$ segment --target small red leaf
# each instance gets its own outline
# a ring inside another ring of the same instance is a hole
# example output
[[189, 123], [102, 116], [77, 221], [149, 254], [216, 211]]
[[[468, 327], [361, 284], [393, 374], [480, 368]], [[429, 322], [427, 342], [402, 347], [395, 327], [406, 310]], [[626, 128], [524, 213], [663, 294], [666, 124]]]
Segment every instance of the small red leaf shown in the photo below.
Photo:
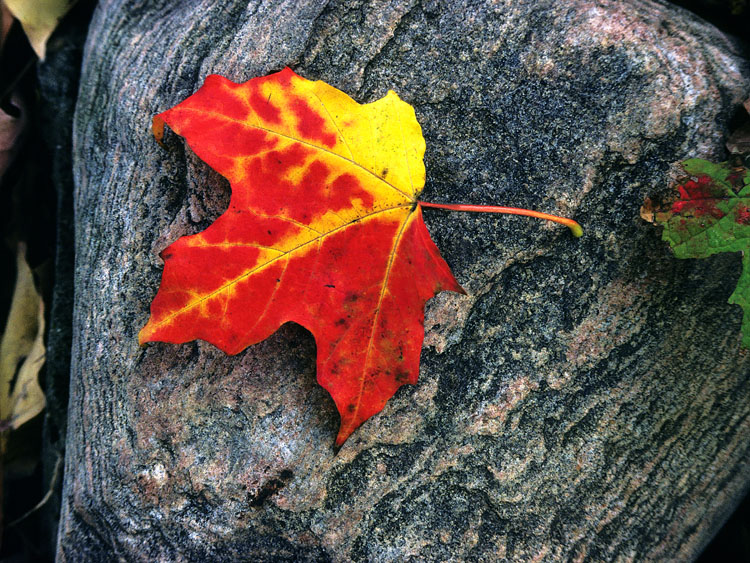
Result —
[[697, 181], [689, 180], [677, 187], [681, 199], [674, 202], [672, 208], [672, 212], [676, 214], [690, 214], [695, 217], [700, 217], [704, 215], [708, 215], [717, 219], [723, 216], [724, 212], [717, 207], [717, 203], [726, 191], [720, 188], [715, 185], [710, 177], [706, 175], [697, 176]]

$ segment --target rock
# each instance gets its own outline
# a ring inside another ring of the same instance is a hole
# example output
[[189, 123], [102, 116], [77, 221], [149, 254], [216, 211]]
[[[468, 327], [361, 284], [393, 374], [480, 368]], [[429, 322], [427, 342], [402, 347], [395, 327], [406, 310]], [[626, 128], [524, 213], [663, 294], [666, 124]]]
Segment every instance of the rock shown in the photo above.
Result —
[[[49, 330], [47, 334], [44, 387], [47, 402], [44, 420], [42, 464], [43, 497], [51, 488], [51, 494], [41, 510], [41, 527], [30, 531], [37, 535], [36, 558], [50, 560], [54, 557], [61, 502], [62, 482], [62, 460], [66, 431], [72, 336], [72, 322], [74, 283], [74, 243], [72, 148], [72, 126], [87, 25], [94, 5], [87, 2], [78, 2], [60, 24], [46, 45], [46, 60], [38, 65], [40, 129], [43, 133], [51, 167], [51, 181], [56, 191], [54, 282], [53, 292], [49, 304]], [[38, 155], [40, 147], [34, 148]]]
[[[750, 86], [750, 70], [735, 43], [684, 10], [651, 1], [487, 2], [286, 1], [165, 3], [112, 0], [100, 2], [89, 30], [74, 130], [74, 154], [77, 264], [72, 378], [63, 505], [58, 548], [60, 561], [139, 560], [371, 560], [688, 559], [698, 554], [750, 484], [750, 389], [748, 353], [739, 349], [741, 309], [726, 303], [741, 267], [738, 255], [691, 261], [674, 259], [656, 228], [638, 218], [644, 197], [667, 189], [676, 162], [687, 157], [721, 158], [728, 121]], [[287, 66], [309, 79], [323, 79], [365, 103], [392, 89], [415, 106], [427, 143], [425, 201], [511, 204], [574, 216], [585, 226], [584, 238], [575, 241], [564, 228], [521, 218], [424, 211], [428, 228], [469, 297], [444, 294], [429, 303], [420, 383], [405, 387], [337, 451], [332, 448], [339, 418], [327, 393], [314, 382], [314, 340], [303, 328], [288, 324], [266, 341], [230, 358], [204, 342], [138, 348], [137, 337], [160, 281], [159, 251], [180, 236], [204, 230], [228, 205], [229, 185], [197, 159], [174, 134], [161, 149], [150, 136], [150, 118], [195, 92], [207, 74], [219, 72], [237, 83]]]

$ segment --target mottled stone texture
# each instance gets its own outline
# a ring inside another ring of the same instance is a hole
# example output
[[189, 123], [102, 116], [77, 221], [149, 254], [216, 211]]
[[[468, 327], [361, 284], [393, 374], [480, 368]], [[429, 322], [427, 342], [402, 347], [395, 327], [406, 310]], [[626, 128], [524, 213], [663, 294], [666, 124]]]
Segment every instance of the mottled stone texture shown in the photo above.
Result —
[[[738, 46], [688, 13], [665, 3], [634, 0], [463, 2], [275, 0], [261, 2], [196, 0], [190, 2], [111, 0], [99, 3], [88, 39], [74, 134], [77, 269], [71, 400], [59, 557], [61, 561], [152, 560], [234, 561], [303, 560], [599, 560], [688, 559], [702, 548], [750, 483], [750, 358], [738, 348], [741, 310], [726, 303], [740, 269], [739, 255], [720, 255], [701, 261], [675, 260], [655, 228], [638, 218], [643, 197], [666, 189], [676, 161], [693, 155], [720, 159], [729, 118], [750, 87], [750, 73]], [[332, 446], [338, 421], [332, 400], [314, 381], [314, 340], [304, 329], [288, 324], [270, 339], [231, 358], [204, 343], [139, 347], [136, 338], [160, 281], [159, 251], [179, 236], [203, 230], [228, 205], [229, 185], [198, 160], [174, 134], [161, 149], [150, 136], [150, 118], [194, 92], [208, 73], [220, 73], [238, 82], [288, 66], [310, 79], [322, 79], [367, 103], [393, 89], [414, 106], [427, 140], [425, 201], [514, 204], [575, 216], [587, 232], [577, 241], [562, 227], [519, 218], [424, 211], [427, 225], [469, 297], [444, 294], [429, 303], [420, 383], [403, 389], [336, 452]]]

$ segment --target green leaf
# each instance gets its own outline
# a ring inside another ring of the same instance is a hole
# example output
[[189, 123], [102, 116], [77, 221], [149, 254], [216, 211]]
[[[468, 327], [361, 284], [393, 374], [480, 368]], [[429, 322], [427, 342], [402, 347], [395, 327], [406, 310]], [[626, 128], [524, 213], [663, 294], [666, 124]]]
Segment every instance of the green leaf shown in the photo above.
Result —
[[736, 289], [730, 297], [729, 303], [740, 305], [744, 312], [742, 327], [742, 345], [750, 349], [750, 171], [743, 166], [732, 166], [729, 162], [715, 163], [699, 159], [691, 159], [682, 163], [683, 168], [690, 178], [676, 187], [680, 198], [668, 204], [653, 216], [657, 224], [664, 226], [663, 239], [669, 243], [677, 258], [704, 258], [721, 252], [743, 252], [743, 269]]

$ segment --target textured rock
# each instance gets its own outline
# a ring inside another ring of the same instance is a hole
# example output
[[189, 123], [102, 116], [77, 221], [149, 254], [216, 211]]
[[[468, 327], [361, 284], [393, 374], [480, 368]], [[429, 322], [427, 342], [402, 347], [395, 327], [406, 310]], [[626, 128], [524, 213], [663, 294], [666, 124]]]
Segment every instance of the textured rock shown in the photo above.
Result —
[[[78, 2], [62, 21], [46, 45], [46, 60], [38, 65], [40, 128], [43, 133], [51, 164], [51, 180], [56, 192], [56, 213], [54, 287], [49, 306], [49, 330], [47, 336], [44, 387], [47, 401], [44, 422], [42, 464], [44, 488], [41, 495], [52, 489], [52, 493], [41, 510], [42, 522], [40, 529], [31, 530], [36, 537], [36, 558], [48, 560], [54, 557], [61, 502], [62, 482], [62, 460], [66, 430], [71, 349], [74, 276], [74, 242], [72, 143], [72, 126], [87, 25], [93, 10], [93, 2]], [[41, 147], [35, 147], [37, 154]]]
[[[77, 273], [71, 396], [59, 557], [67, 561], [130, 560], [496, 560], [689, 558], [702, 548], [750, 483], [750, 385], [748, 352], [739, 351], [740, 308], [726, 304], [739, 270], [739, 256], [723, 255], [700, 261], [677, 261], [637, 212], [645, 196], [665, 189], [676, 161], [689, 156], [720, 157], [728, 120], [750, 85], [750, 73], [735, 44], [687, 12], [662, 3], [599, 1], [481, 3], [316, 1], [137, 3], [111, 0], [100, 3], [90, 28], [74, 132]], [[314, 341], [304, 329], [289, 324], [268, 340], [230, 358], [203, 342], [138, 348], [136, 336], [160, 281], [159, 251], [179, 236], [204, 230], [228, 203], [229, 185], [199, 161], [174, 134], [161, 149], [149, 135], [150, 117], [189, 96], [211, 72], [240, 82], [288, 66], [310, 79], [322, 79], [367, 103], [393, 89], [415, 106], [427, 143], [425, 200], [508, 204], [573, 215], [585, 226], [584, 238], [574, 241], [565, 229], [519, 218], [425, 212], [427, 226], [470, 297], [444, 294], [429, 303], [420, 384], [401, 389], [381, 413], [364, 424], [337, 453], [332, 447], [338, 420], [332, 401], [314, 381]]]

